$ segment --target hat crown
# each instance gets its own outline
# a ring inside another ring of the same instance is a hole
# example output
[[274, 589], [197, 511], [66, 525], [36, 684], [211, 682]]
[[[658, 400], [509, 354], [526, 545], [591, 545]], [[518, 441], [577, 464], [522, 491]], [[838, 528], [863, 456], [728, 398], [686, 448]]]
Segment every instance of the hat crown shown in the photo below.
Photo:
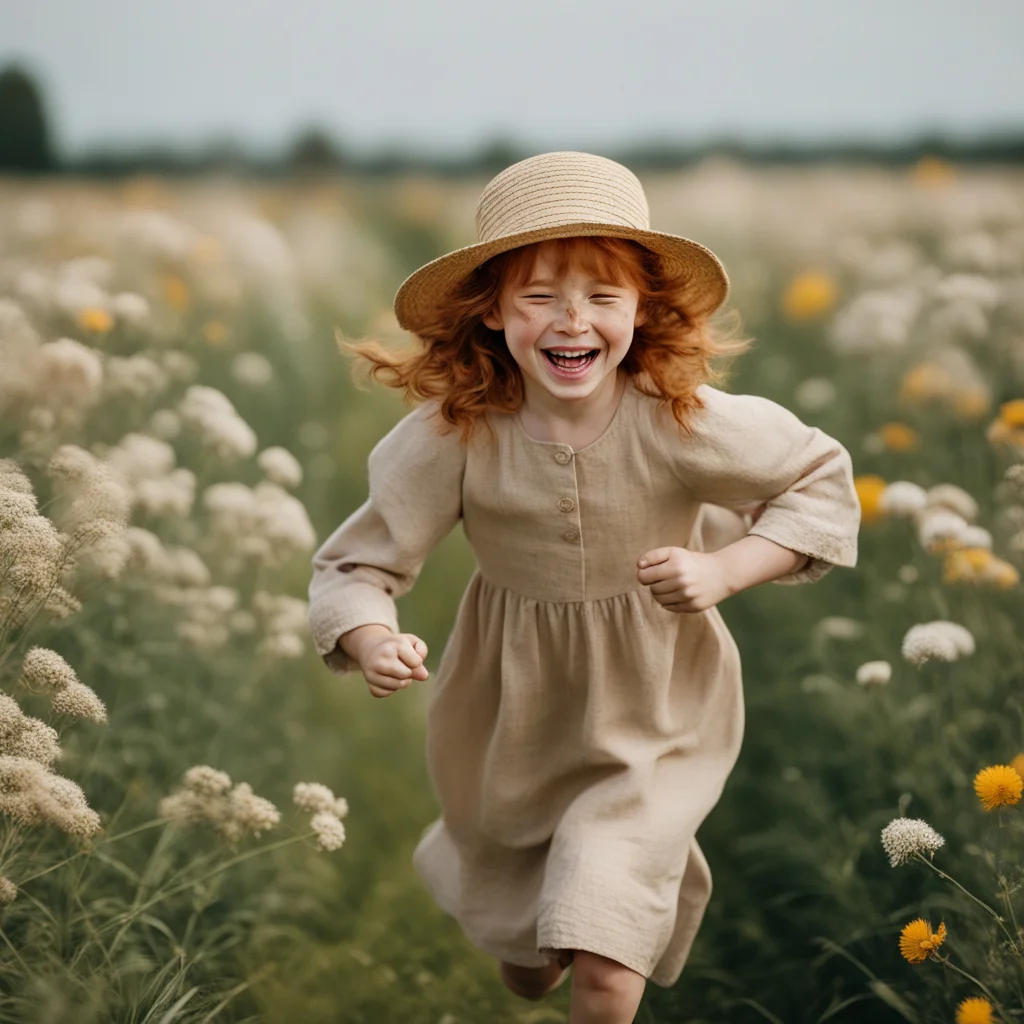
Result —
[[487, 242], [509, 235], [568, 224], [585, 223], [608, 224], [647, 231], [650, 224], [648, 203], [640, 181], [628, 168], [607, 158], [581, 152], [563, 151], [543, 154], [522, 160], [503, 170], [487, 184], [477, 206], [476, 219], [478, 242]]

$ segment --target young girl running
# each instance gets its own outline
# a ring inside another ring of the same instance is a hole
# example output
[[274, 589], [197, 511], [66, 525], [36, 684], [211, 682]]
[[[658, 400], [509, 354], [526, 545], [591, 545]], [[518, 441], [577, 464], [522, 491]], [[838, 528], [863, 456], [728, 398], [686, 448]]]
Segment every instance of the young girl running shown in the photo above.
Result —
[[317, 650], [336, 673], [361, 669], [373, 697], [386, 697], [428, 676], [424, 641], [399, 629], [394, 600], [410, 590], [428, 553], [460, 520], [477, 562], [437, 669], [427, 717], [427, 758], [441, 813], [416, 846], [414, 866], [440, 906], [478, 947], [497, 958], [505, 985], [524, 998], [538, 998], [572, 973], [571, 1024], [633, 1021], [647, 979], [669, 988], [681, 974], [710, 897], [712, 876], [694, 835], [718, 799], [739, 754], [744, 724], [740, 656], [716, 605], [732, 594], [765, 582], [812, 583], [836, 565], [854, 567], [860, 514], [848, 451], [769, 399], [720, 391], [713, 359], [745, 348], [715, 336], [708, 319], [728, 295], [728, 279], [716, 255], [693, 241], [649, 229], [647, 201], [639, 181], [622, 165], [587, 153], [536, 156], [509, 167], [488, 184], [477, 207], [478, 243], [432, 261], [405, 280], [396, 297], [397, 320], [421, 342], [413, 352], [395, 356], [373, 343], [350, 347], [372, 361], [372, 374], [421, 402], [379, 442], [368, 457], [369, 497], [325, 542], [313, 558], [309, 614]]

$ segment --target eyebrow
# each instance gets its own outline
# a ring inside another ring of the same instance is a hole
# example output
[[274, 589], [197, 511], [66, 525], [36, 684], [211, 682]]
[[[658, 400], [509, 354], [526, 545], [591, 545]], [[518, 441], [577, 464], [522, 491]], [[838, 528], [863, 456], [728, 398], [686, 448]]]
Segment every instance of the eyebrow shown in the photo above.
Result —
[[[539, 286], [552, 286], [555, 282], [550, 279], [533, 279], [519, 286], [521, 288], [527, 288]], [[619, 288], [624, 287], [609, 280], [591, 279], [591, 283], [608, 287]]]

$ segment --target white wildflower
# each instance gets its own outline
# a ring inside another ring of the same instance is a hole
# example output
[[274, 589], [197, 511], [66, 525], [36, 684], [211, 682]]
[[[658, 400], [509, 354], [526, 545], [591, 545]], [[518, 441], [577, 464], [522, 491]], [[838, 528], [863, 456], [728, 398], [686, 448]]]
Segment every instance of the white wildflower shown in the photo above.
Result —
[[293, 803], [302, 810], [312, 813], [320, 811], [334, 812], [336, 804], [336, 798], [332, 790], [325, 785], [318, 783], [297, 783], [293, 789]]
[[945, 508], [955, 513], [967, 522], [973, 521], [977, 516], [979, 511], [977, 501], [964, 489], [949, 483], [943, 483], [932, 487], [927, 491], [928, 506]]
[[253, 454], [257, 447], [257, 438], [250, 426], [240, 417], [227, 397], [215, 389], [199, 385], [191, 385], [177, 408], [183, 421], [198, 431], [202, 443], [224, 457], [246, 457]]
[[263, 450], [257, 457], [257, 463], [264, 472], [268, 480], [285, 488], [294, 488], [302, 482], [302, 467], [293, 454], [283, 447], [275, 446]]
[[993, 538], [991, 532], [984, 528], [976, 525], [970, 525], [960, 533], [957, 543], [961, 546], [967, 548], [981, 548], [991, 550], [993, 545]]
[[954, 662], [963, 654], [973, 653], [973, 637], [964, 627], [941, 620], [916, 625], [910, 628], [904, 636], [901, 647], [901, 652], [904, 659], [913, 664], [919, 666], [929, 661]]
[[37, 358], [39, 389], [36, 395], [36, 401], [56, 410], [85, 408], [95, 403], [99, 398], [103, 379], [103, 366], [100, 353], [72, 339], [62, 338], [39, 346]]
[[257, 646], [256, 651], [259, 657], [275, 660], [298, 659], [305, 653], [305, 643], [302, 637], [291, 633], [279, 633], [264, 637]]
[[917, 530], [919, 542], [925, 550], [934, 551], [948, 545], [955, 545], [959, 543], [959, 538], [968, 525], [964, 519], [956, 513], [940, 507], [925, 509], [917, 517]]
[[180, 434], [182, 425], [180, 416], [172, 409], [160, 409], [153, 413], [149, 422], [149, 430], [154, 436], [166, 440], [176, 438]]
[[881, 839], [884, 851], [888, 855], [892, 868], [901, 865], [909, 861], [917, 854], [932, 856], [935, 850], [944, 845], [945, 839], [922, 819], [910, 819], [902, 817], [893, 819], [881, 832]]
[[892, 673], [892, 667], [889, 662], [880, 660], [863, 663], [856, 671], [856, 682], [862, 686], [879, 685], [885, 685], [890, 681]]
[[830, 638], [842, 640], [854, 640], [860, 638], [864, 632], [864, 624], [851, 618], [840, 616], [829, 616], [820, 620], [817, 625], [817, 629]]
[[274, 370], [272, 364], [261, 354], [254, 352], [243, 352], [236, 356], [232, 363], [231, 370], [233, 375], [238, 381], [251, 387], [261, 387], [270, 383], [274, 377]]
[[118, 320], [134, 326], [141, 326], [150, 318], [151, 310], [150, 304], [144, 296], [131, 292], [122, 292], [114, 295], [111, 300], [111, 310]]
[[28, 649], [23, 661], [22, 681], [28, 688], [46, 691], [58, 691], [78, 682], [77, 674], [64, 658], [55, 651], [37, 646]]
[[221, 830], [228, 838], [235, 839], [240, 835], [249, 834], [257, 836], [275, 826], [280, 820], [280, 813], [270, 801], [255, 795], [248, 783], [238, 783], [228, 795], [228, 818], [221, 823]]
[[154, 516], [174, 518], [184, 518], [188, 516], [194, 504], [196, 491], [196, 475], [190, 470], [180, 466], [163, 478], [143, 480], [136, 485], [135, 496], [138, 506], [148, 514]]
[[344, 843], [346, 837], [344, 824], [337, 816], [327, 811], [321, 811], [312, 816], [310, 826], [317, 835], [317, 844], [319, 849], [330, 852], [340, 849]]
[[887, 485], [881, 494], [880, 503], [882, 510], [889, 515], [904, 517], [910, 516], [926, 507], [928, 503], [927, 493], [923, 487], [908, 481], [896, 481]]
[[198, 765], [187, 770], [184, 774], [182, 781], [183, 787], [198, 794], [210, 796], [225, 794], [230, 790], [232, 784], [230, 776], [226, 773], [205, 765]]
[[799, 384], [794, 395], [795, 404], [810, 412], [816, 412], [827, 408], [834, 403], [837, 397], [836, 385], [829, 379], [822, 377], [807, 378]]
[[105, 389], [108, 394], [115, 396], [125, 395], [134, 398], [145, 398], [161, 393], [168, 386], [168, 376], [164, 369], [149, 357], [141, 354], [136, 354], [125, 357], [110, 356], [105, 362]]
[[71, 683], [54, 694], [52, 698], [52, 708], [55, 713], [92, 721], [98, 723], [106, 723], [107, 717], [105, 705], [96, 693], [87, 685], [80, 683]]
[[0, 876], [0, 906], [10, 905], [17, 897], [18, 891], [16, 886], [10, 879], [5, 876]]

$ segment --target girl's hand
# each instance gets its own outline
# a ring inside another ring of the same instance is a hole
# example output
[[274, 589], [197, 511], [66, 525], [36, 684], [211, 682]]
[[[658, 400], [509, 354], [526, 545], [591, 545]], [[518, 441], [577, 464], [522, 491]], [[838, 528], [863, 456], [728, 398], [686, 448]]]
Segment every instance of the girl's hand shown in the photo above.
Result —
[[648, 586], [653, 598], [667, 610], [678, 613], [700, 612], [717, 604], [731, 593], [726, 578], [725, 566], [716, 553], [695, 552], [681, 547], [663, 547], [646, 552], [638, 561], [637, 579], [643, 584]]
[[371, 694], [375, 697], [388, 697], [398, 690], [407, 687], [414, 680], [426, 680], [429, 674], [423, 663], [429, 649], [421, 639], [410, 633], [398, 633], [373, 640], [362, 653], [360, 664]]

